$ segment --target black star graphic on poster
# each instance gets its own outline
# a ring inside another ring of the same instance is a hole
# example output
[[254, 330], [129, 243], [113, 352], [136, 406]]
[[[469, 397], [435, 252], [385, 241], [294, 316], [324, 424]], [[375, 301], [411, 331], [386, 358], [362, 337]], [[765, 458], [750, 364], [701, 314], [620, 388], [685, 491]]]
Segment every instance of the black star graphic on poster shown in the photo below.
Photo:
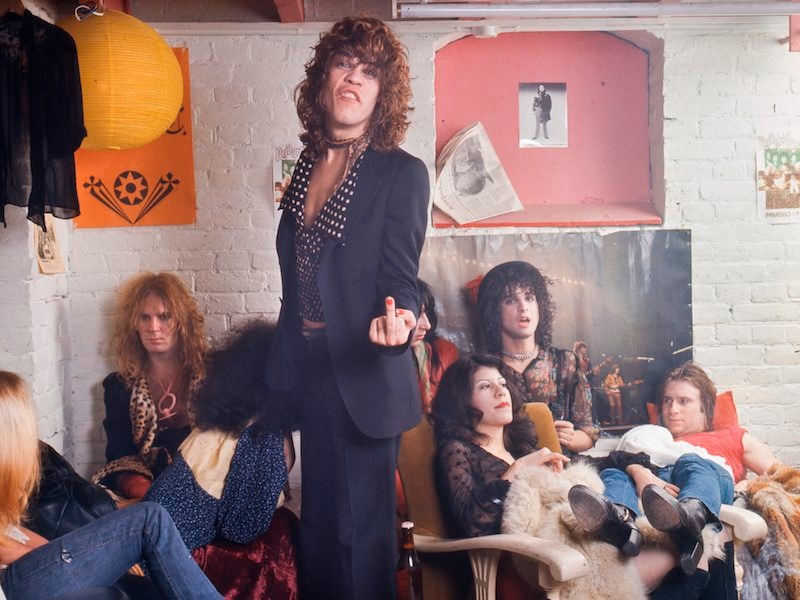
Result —
[[148, 194], [148, 183], [144, 176], [140, 173], [131, 170], [127, 170], [120, 173], [115, 180], [114, 185], [114, 193], [117, 199], [124, 204], [131, 206], [137, 205], [144, 201]]
[[[120, 173], [114, 180], [113, 195], [100, 178], [92, 175], [82, 184], [92, 197], [111, 210], [122, 219], [131, 224], [137, 223], [153, 209], [162, 203], [181, 182], [170, 172], [158, 178], [155, 187], [151, 190], [146, 179], [141, 173], [131, 170], [127, 170]], [[137, 209], [126, 208], [135, 206]]]

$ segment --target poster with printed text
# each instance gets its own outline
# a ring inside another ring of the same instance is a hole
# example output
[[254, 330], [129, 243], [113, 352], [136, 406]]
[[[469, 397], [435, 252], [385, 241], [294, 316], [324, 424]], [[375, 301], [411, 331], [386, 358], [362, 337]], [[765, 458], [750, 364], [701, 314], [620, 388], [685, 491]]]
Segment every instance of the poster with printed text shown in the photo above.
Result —
[[273, 171], [274, 193], [274, 208], [277, 211], [284, 193], [289, 185], [294, 168], [302, 150], [302, 145], [297, 141], [287, 141], [273, 140], [272, 144], [273, 148]]
[[756, 159], [757, 169], [757, 201], [759, 218], [770, 223], [793, 223], [800, 222], [800, 142], [781, 136], [770, 136], [759, 140]]
[[81, 214], [75, 221], [77, 227], [86, 228], [193, 224], [196, 218], [196, 209], [192, 139], [189, 60], [187, 48], [173, 48], [182, 71], [184, 90], [183, 102], [177, 117], [164, 135], [146, 146], [136, 149], [92, 151], [82, 149], [75, 153], [76, 174]]

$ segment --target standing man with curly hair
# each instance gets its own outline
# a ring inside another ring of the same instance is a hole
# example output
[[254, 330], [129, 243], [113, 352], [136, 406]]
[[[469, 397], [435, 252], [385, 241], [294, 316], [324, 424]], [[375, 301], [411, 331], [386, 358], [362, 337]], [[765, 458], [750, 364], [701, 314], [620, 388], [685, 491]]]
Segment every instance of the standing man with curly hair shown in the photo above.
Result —
[[416, 276], [427, 223], [430, 177], [424, 164], [398, 148], [405, 135], [411, 94], [406, 51], [394, 33], [381, 21], [371, 18], [345, 18], [322, 35], [306, 68], [306, 77], [295, 90], [297, 109], [304, 131], [300, 139], [305, 145], [280, 206], [283, 211], [276, 242], [282, 278], [282, 308], [267, 371], [271, 388], [293, 392], [300, 415], [302, 476], [300, 589], [305, 599], [328, 598], [390, 599], [396, 597], [394, 572], [396, 555], [394, 476], [400, 434], [418, 423], [421, 414], [419, 393], [409, 346], [419, 312]]

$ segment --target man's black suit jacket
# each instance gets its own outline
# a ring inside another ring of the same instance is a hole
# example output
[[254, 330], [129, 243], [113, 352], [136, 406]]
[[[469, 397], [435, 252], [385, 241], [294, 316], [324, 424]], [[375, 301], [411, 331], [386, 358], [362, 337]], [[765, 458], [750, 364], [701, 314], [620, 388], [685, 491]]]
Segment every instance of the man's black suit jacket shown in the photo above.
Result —
[[[409, 346], [382, 348], [370, 343], [368, 336], [371, 319], [385, 313], [384, 297], [393, 296], [397, 307], [419, 312], [416, 282], [420, 255], [426, 230], [429, 195], [429, 174], [423, 162], [399, 149], [384, 153], [366, 149], [354, 193], [348, 208], [342, 239], [325, 238], [317, 280], [325, 317], [328, 347], [339, 390], [352, 420], [362, 433], [377, 439], [394, 437], [417, 424], [421, 415], [421, 402]], [[276, 336], [267, 365], [267, 376], [273, 390], [300, 390], [303, 382], [316, 375], [304, 369], [301, 331], [294, 271], [294, 236], [298, 224], [291, 211], [284, 211], [279, 225], [276, 242], [282, 279], [282, 304]]]

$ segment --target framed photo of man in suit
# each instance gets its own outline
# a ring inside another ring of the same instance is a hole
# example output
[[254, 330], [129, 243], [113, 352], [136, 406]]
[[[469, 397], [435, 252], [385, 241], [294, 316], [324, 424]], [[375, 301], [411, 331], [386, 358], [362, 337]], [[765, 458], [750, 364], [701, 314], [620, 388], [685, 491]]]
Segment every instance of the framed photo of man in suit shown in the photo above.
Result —
[[563, 82], [532, 82], [519, 84], [519, 148], [543, 148], [554, 147], [563, 148], [568, 147], [567, 122], [567, 85]]

